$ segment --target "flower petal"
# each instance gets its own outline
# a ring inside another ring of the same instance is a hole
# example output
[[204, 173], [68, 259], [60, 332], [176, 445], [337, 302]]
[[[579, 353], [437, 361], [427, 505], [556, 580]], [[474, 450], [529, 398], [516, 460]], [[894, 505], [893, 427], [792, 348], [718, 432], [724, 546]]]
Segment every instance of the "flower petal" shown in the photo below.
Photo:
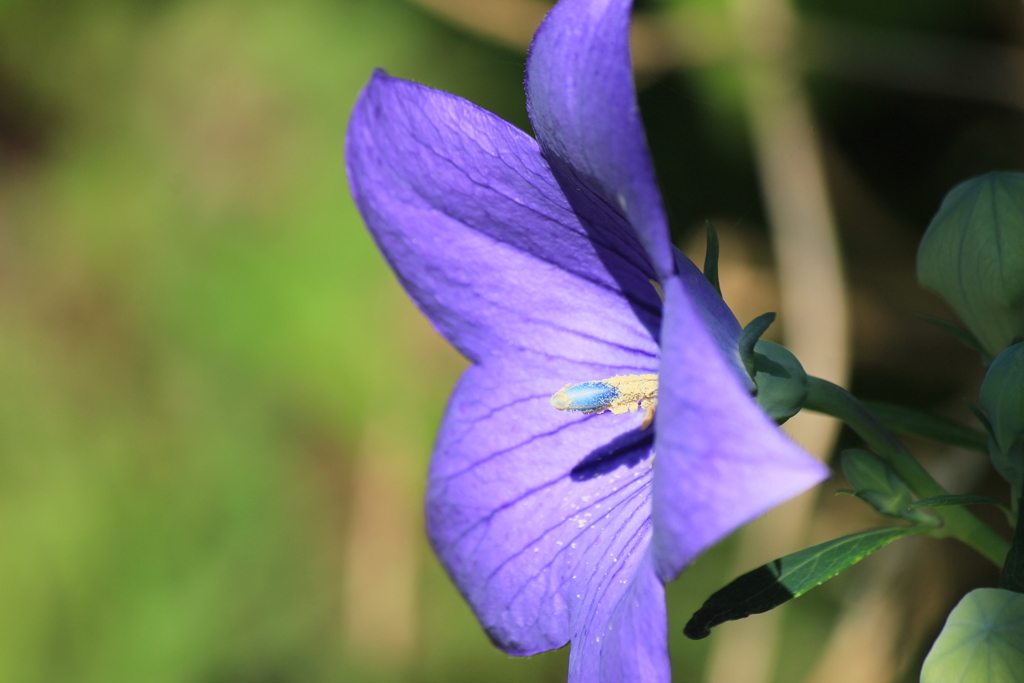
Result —
[[470, 367], [458, 384], [441, 427], [431, 466], [426, 503], [427, 529], [435, 551], [495, 643], [510, 654], [527, 655], [562, 646], [571, 638], [595, 630], [600, 605], [615, 604], [633, 580], [633, 574], [650, 541], [651, 432], [639, 430], [642, 413], [584, 415], [559, 413], [549, 406], [549, 383], [526, 372], [513, 359], [509, 363]]
[[[640, 243], [627, 225], [584, 230], [563, 196], [534, 140], [508, 123], [459, 98], [378, 72], [363, 92], [352, 115], [347, 138], [346, 160], [354, 198], [375, 240], [407, 290], [438, 330], [474, 362], [533, 349], [544, 355], [625, 368], [648, 366], [655, 356], [661, 304], [650, 280], [654, 275]], [[585, 377], [552, 378], [556, 384], [601, 378]]]
[[665, 316], [662, 329], [662, 353], [656, 433], [653, 500], [654, 537], [652, 546], [657, 574], [664, 581], [672, 580], [700, 553], [742, 525], [826, 478], [828, 470], [793, 442], [759, 408], [720, 353], [719, 348], [705, 328], [678, 277], [665, 281]]
[[631, 683], [637, 681], [648, 683], [669, 683], [671, 677], [667, 647], [667, 618], [663, 583], [656, 577], [649, 551], [641, 558], [627, 586], [624, 578], [617, 579], [619, 585], [605, 592], [593, 591], [595, 598], [583, 611], [588, 615], [583, 628], [577, 628], [574, 634], [569, 666], [569, 683]]
[[[679, 278], [702, 323], [741, 382], [749, 390], [754, 390], [754, 385], [743, 365], [738, 348], [738, 343], [742, 333], [742, 328], [732, 311], [699, 269], [681, 252], [673, 248]], [[685, 343], [685, 338], [679, 342]]]
[[619, 214], [635, 227], [661, 278], [665, 278], [675, 270], [667, 220], [659, 193], [636, 98], [629, 52], [629, 25], [632, 0], [561, 0], [551, 11], [534, 37], [527, 66], [527, 92], [530, 118], [542, 149], [575, 209], [590, 223], [608, 223], [608, 214]]

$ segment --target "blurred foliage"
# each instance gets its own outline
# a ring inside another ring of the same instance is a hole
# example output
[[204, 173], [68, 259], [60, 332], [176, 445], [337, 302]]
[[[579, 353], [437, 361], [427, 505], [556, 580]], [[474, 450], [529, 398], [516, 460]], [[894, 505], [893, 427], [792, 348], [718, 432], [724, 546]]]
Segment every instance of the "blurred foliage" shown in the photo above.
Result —
[[[347, 195], [342, 153], [346, 116], [371, 69], [385, 65], [426, 81], [486, 91], [494, 72], [518, 72], [517, 59], [492, 55], [397, 2], [6, 3], [0, 10], [0, 90], [4, 102], [0, 176], [0, 376], [5, 387], [0, 402], [0, 681], [304, 681], [401, 674], [420, 653], [408, 651], [382, 663], [346, 651], [340, 588], [346, 569], [348, 506], [360, 458], [393, 457], [418, 474], [412, 487], [399, 482], [386, 496], [417, 499], [433, 429], [460, 363], [408, 306], [377, 254]], [[450, 622], [424, 631], [422, 679], [457, 680], [445, 664], [472, 643], [483, 663], [508, 659], [490, 649], [456, 593], [432, 564], [422, 573], [429, 618]], [[408, 435], [408, 452], [378, 453], [364, 434], [371, 420]], [[414, 559], [426, 554], [417, 532]], [[435, 649], [433, 636], [453, 641]]]
[[[516, 661], [493, 649], [422, 539], [419, 505], [432, 435], [462, 361], [437, 338], [405, 298], [375, 250], [348, 196], [343, 163], [344, 125], [359, 90], [375, 67], [458, 93], [527, 129], [522, 88], [523, 55], [462, 34], [399, 0], [4, 0], [0, 2], [0, 406], [0, 681], [262, 683], [293, 681], [558, 681], [564, 678], [567, 651]], [[998, 159], [1024, 159], [1021, 113], [821, 81], [814, 86], [826, 136], [895, 214], [911, 242], [950, 183]], [[709, 217], [756, 227], [763, 222], [759, 191], [737, 101], [726, 97], [732, 75], [722, 66], [693, 74], [670, 74], [647, 87], [641, 101], [670, 210], [680, 236]], [[949, 1], [904, 3], [813, 0], [806, 11], [974, 37], [1008, 29], [988, 11]], [[699, 680], [707, 645], [682, 639], [682, 623], [720, 583], [730, 555], [728, 542], [705, 556], [669, 591], [672, 649], [678, 680]], [[845, 579], [841, 577], [793, 610], [784, 641], [805, 655], [785, 659], [780, 676], [797, 681], [828, 632]]]

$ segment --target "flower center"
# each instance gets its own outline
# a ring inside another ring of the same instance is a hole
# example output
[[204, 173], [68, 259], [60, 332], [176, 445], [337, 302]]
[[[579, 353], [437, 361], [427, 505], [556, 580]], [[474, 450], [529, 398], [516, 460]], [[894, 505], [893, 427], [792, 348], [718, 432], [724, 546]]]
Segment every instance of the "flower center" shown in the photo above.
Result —
[[657, 401], [658, 374], [646, 374], [644, 375], [618, 375], [607, 379], [567, 385], [554, 394], [550, 400], [551, 405], [558, 410], [588, 413], [599, 413], [609, 410], [614, 414], [623, 414], [627, 412], [634, 412], [641, 408], [646, 410], [641, 429], [645, 429], [652, 424]]

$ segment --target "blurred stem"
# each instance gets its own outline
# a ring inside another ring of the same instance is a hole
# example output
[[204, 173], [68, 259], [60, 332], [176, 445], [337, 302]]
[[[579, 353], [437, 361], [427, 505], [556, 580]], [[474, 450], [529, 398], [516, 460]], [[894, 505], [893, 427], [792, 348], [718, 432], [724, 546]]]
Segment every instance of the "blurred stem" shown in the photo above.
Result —
[[[740, 80], [750, 135], [769, 224], [779, 286], [782, 331], [786, 345], [809, 371], [840, 382], [845, 381], [850, 365], [845, 286], [842, 264], [828, 190], [822, 149], [796, 57], [797, 19], [789, 0], [728, 0], [727, 34]], [[707, 679], [710, 683], [767, 683], [775, 678], [782, 616], [777, 610], [741, 628], [721, 634], [709, 659]], [[787, 504], [785, 514], [773, 515], [743, 535], [738, 556], [745, 559], [758, 553], [766, 539], [798, 548], [806, 534], [815, 499], [808, 495]], [[787, 423], [785, 430], [807, 450], [822, 458], [830, 451], [840, 426], [836, 421], [806, 414]], [[691, 38], [677, 26], [674, 30], [681, 45]]]
[[[882, 456], [921, 498], [948, 494], [912, 456], [903, 445], [858, 399], [841, 387], [825, 380], [808, 377], [808, 395], [805, 407], [840, 419], [852, 429], [877, 453]], [[975, 549], [998, 567], [1002, 567], [1009, 549], [1009, 543], [962, 506], [933, 508], [932, 512], [943, 519], [945, 525], [940, 531], [943, 535], [955, 537]]]
[[[829, 194], [823, 153], [795, 52], [796, 20], [787, 0], [731, 0], [739, 54], [739, 68], [755, 155], [770, 226], [770, 233], [777, 266], [781, 304], [780, 320], [786, 345], [809, 372], [843, 383], [849, 372], [850, 356], [844, 271]], [[827, 430], [816, 452], [827, 453], [836, 428]]]

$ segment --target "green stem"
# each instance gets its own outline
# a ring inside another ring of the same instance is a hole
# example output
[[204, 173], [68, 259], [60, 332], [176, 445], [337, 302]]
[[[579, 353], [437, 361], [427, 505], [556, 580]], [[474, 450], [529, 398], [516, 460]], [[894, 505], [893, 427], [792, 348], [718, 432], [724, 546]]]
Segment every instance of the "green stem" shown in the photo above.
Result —
[[[805, 408], [838, 418], [851, 428], [895, 470], [920, 497], [932, 497], [948, 494], [911, 455], [907, 450], [860, 401], [844, 389], [828, 381], [808, 376], [808, 393]], [[972, 547], [999, 567], [1003, 566], [1009, 547], [1009, 543], [965, 508], [959, 506], [932, 509], [944, 522], [942, 533], [956, 538]]]

